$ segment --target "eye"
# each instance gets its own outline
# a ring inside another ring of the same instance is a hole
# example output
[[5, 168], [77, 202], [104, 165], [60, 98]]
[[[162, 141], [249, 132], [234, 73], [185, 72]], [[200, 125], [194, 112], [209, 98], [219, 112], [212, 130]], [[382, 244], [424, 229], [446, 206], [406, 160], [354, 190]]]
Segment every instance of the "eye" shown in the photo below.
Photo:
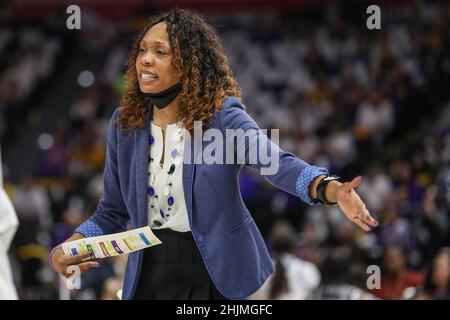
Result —
[[141, 49], [140, 47], [138, 51], [140, 52], [138, 53], [141, 53], [145, 52], [145, 49], [141, 47]]
[[161, 50], [157, 50], [157, 53], [160, 55], [166, 55], [167, 53], [165, 51]]

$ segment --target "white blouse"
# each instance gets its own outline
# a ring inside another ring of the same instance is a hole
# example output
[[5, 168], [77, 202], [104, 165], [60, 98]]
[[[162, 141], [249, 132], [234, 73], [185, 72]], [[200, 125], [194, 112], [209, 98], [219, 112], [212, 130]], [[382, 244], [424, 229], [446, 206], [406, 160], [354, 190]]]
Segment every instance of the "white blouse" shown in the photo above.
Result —
[[[160, 229], [169, 228], [175, 231], [182, 232], [190, 231], [190, 229], [184, 195], [182, 176], [184, 143], [186, 131], [182, 126], [182, 122], [167, 125], [166, 130], [165, 141], [164, 142], [162, 128], [151, 122], [151, 130], [149, 139], [150, 145], [150, 156], [148, 170], [148, 216], [149, 226], [153, 229]], [[164, 159], [161, 161], [163, 150], [163, 142], [164, 144]], [[159, 162], [163, 162], [162, 168]]]

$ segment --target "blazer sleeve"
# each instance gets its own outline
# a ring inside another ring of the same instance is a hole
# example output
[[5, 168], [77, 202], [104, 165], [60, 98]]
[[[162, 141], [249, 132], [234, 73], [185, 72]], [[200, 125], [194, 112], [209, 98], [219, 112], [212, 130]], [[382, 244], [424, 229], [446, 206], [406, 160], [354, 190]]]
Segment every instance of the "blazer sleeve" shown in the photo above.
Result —
[[[311, 205], [318, 205], [321, 203], [311, 198], [309, 194], [309, 185], [318, 175], [329, 174], [327, 168], [319, 167], [311, 165], [291, 153], [284, 151], [276, 144], [271, 141], [264, 132], [262, 132], [257, 124], [253, 119], [245, 110], [245, 107], [237, 98], [231, 97], [226, 99], [220, 113], [220, 124], [224, 130], [229, 129], [237, 130], [242, 129], [247, 135], [246, 139], [235, 139], [234, 144], [234, 150], [237, 155], [241, 151], [245, 150], [245, 158], [239, 163], [260, 171], [261, 175], [268, 181], [276, 187], [297, 196], [302, 200]], [[267, 161], [268, 156], [263, 158], [260, 154], [261, 150], [270, 156], [271, 161]], [[253, 148], [259, 152], [249, 152]], [[256, 146], [262, 147], [260, 151]]]
[[107, 146], [104, 173], [104, 194], [98, 205], [96, 210], [92, 216], [78, 227], [75, 231], [82, 234], [86, 237], [90, 237], [119, 232], [126, 231], [129, 217], [122, 195], [118, 173], [117, 144], [117, 133], [116, 120], [119, 108], [114, 113], [109, 123], [107, 139]]

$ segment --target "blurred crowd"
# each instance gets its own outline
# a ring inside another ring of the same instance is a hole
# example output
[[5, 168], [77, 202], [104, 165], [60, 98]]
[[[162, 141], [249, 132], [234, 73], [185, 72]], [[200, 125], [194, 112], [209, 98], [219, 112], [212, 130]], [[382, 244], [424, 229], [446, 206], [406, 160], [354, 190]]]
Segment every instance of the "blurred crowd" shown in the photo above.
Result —
[[48, 79], [55, 71], [55, 63], [62, 49], [62, 39], [53, 33], [43, 28], [25, 25], [20, 27], [14, 27], [6, 25], [0, 27], [0, 144], [4, 145], [13, 140], [18, 133], [18, 125], [30, 114], [29, 109], [30, 103], [28, 103], [45, 84]]
[[[253, 298], [269, 299], [450, 299], [450, 248], [450, 96], [447, 88], [450, 78], [450, 7], [443, 5], [424, 5], [420, 7], [394, 9], [384, 12], [382, 30], [370, 31], [338, 10], [324, 9], [321, 18], [305, 16], [301, 12], [285, 14], [274, 13], [215, 15], [209, 18], [217, 26], [232, 67], [242, 89], [244, 103], [261, 128], [279, 128], [281, 147], [311, 164], [323, 166], [347, 180], [362, 174], [364, 183], [357, 190], [380, 225], [369, 234], [359, 230], [334, 207], [309, 207], [292, 195], [276, 189], [252, 170], [243, 170], [240, 177], [243, 197], [268, 244], [277, 271]], [[67, 291], [47, 263], [49, 250], [69, 237], [74, 229], [94, 211], [101, 196], [107, 125], [122, 93], [124, 65], [135, 29], [142, 24], [142, 18], [127, 24], [109, 25], [111, 32], [85, 32], [84, 37], [97, 44], [94, 50], [103, 57], [104, 64], [93, 85], [80, 89], [78, 98], [67, 105], [67, 116], [59, 121], [52, 132], [53, 144], [41, 152], [38, 163], [33, 165], [33, 175], [22, 177], [20, 183], [5, 181], [5, 188], [13, 202], [21, 223], [11, 250], [11, 261], [19, 294], [22, 299], [54, 298], [93, 299], [117, 299], [120, 295], [124, 259], [104, 260], [100, 269], [90, 270], [82, 277], [83, 290]], [[52, 90], [39, 84], [54, 72], [52, 66], [64, 40], [46, 37], [40, 30], [25, 30], [18, 34], [0, 32], [0, 110], [0, 136], [13, 141], [15, 135], [6, 136], [17, 119], [21, 101], [37, 90]], [[99, 30], [106, 22], [90, 16], [91, 30]], [[368, 279], [377, 266], [381, 271], [379, 280], [369, 285]]]

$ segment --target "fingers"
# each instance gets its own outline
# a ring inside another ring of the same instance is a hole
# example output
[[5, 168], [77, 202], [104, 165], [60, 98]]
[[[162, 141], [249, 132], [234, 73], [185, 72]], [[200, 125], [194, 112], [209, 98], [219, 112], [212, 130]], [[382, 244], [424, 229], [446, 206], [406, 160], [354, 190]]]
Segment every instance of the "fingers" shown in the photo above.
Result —
[[78, 272], [81, 273], [92, 267], [99, 267], [99, 264], [95, 258], [94, 254], [91, 252], [87, 252], [85, 253], [72, 256], [66, 256], [63, 254], [56, 259], [55, 268], [66, 278]]
[[357, 176], [357, 177], [341, 186], [341, 190], [348, 194], [342, 197], [343, 201], [349, 200], [351, 206], [357, 210], [355, 216], [354, 209], [348, 211], [353, 211], [353, 213], [347, 214], [348, 218], [354, 216], [352, 220], [356, 224], [361, 228], [366, 231], [370, 231], [372, 227], [378, 226], [378, 222], [371, 216], [365, 205], [354, 190], [357, 187], [361, 184], [362, 180], [362, 176]]
[[374, 227], [378, 226], [378, 221], [372, 218], [367, 209], [364, 207], [359, 210], [359, 213], [353, 220], [356, 224], [364, 230], [366, 231], [370, 231], [372, 229], [369, 227]]
[[344, 184], [341, 188], [344, 190], [348, 192], [352, 189], [357, 187], [358, 186], [359, 186], [362, 181], [362, 177], [361, 176], [357, 176], [351, 181]]
[[370, 228], [362, 221], [361, 221], [359, 217], [355, 217], [353, 220], [353, 222], [357, 225], [362, 229], [367, 232], [371, 231], [370, 230]]
[[377, 221], [372, 217], [367, 209], [364, 205], [361, 211], [362, 211], [362, 218], [363, 222], [369, 225], [370, 226], [374, 227], [378, 226], [378, 221]]
[[81, 272], [84, 272], [90, 268], [94, 267], [97, 268], [101, 265], [98, 262], [94, 261], [92, 262], [87, 262], [79, 264], [78, 263], [78, 268], [79, 266]]
[[80, 263], [85, 261], [82, 261], [89, 258], [93, 255], [92, 254], [91, 252], [87, 252], [87, 253], [75, 255], [73, 256], [62, 256], [61, 259], [64, 264], [69, 265], [79, 264]]

